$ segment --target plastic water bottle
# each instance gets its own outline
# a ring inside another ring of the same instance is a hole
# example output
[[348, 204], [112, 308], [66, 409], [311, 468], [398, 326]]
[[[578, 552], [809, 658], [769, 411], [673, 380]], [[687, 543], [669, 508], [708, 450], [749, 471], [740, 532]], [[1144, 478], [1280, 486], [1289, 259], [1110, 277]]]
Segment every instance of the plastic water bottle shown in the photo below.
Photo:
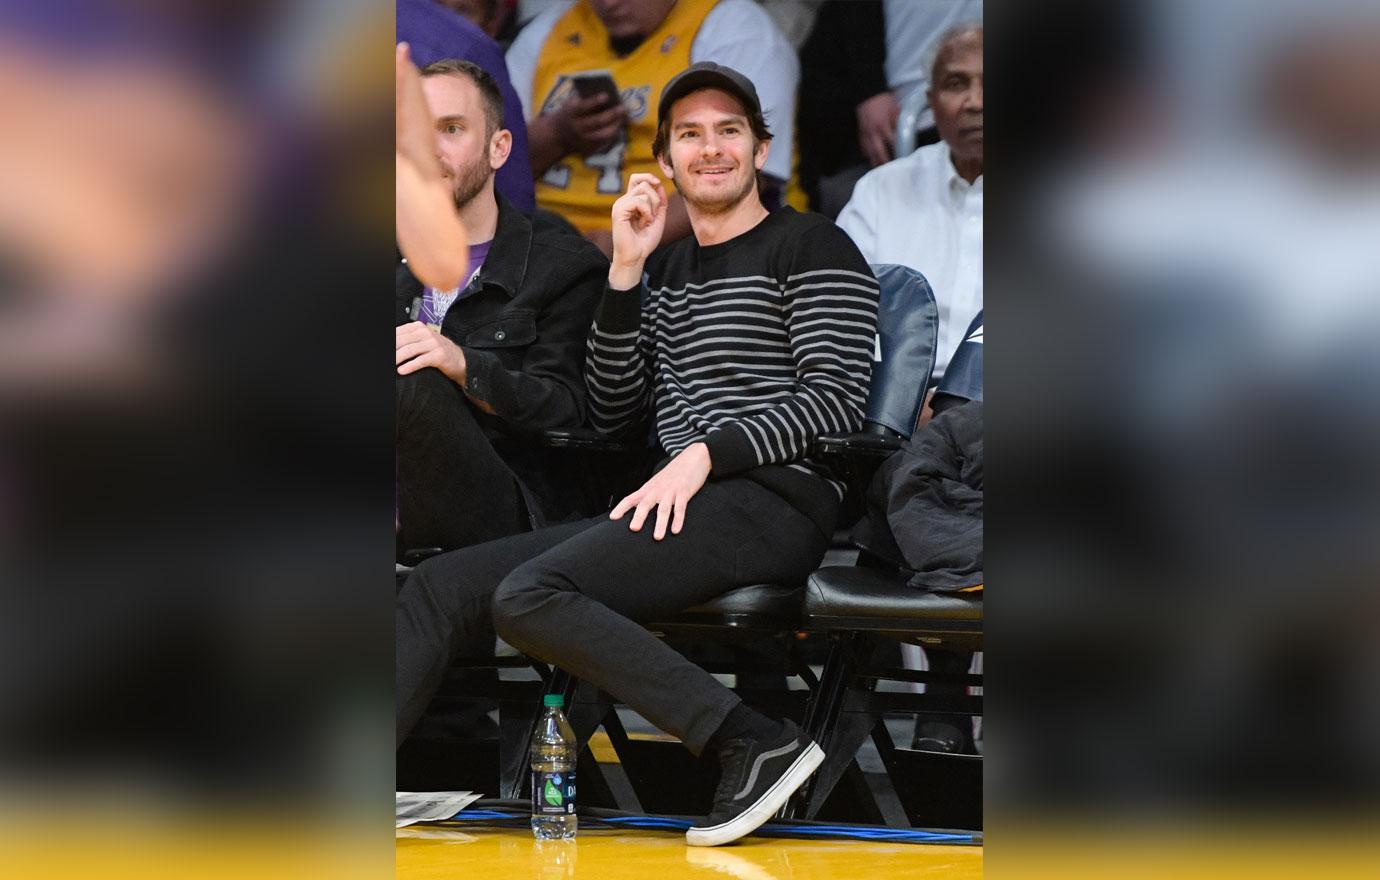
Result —
[[544, 712], [537, 722], [531, 744], [532, 798], [531, 826], [535, 837], [541, 840], [575, 838], [577, 827], [575, 771], [578, 751], [575, 736], [562, 711], [564, 700], [561, 694], [549, 694], [544, 697]]

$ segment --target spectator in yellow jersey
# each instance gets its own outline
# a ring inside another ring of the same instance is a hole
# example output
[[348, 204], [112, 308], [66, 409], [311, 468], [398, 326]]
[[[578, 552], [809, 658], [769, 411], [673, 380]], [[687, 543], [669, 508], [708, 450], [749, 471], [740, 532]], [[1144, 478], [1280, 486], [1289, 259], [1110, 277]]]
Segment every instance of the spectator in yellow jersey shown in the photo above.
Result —
[[[768, 209], [780, 206], [791, 171], [794, 112], [799, 65], [795, 52], [760, 5], [750, 0], [565, 0], [551, 5], [528, 24], [514, 42], [506, 58], [514, 87], [525, 106], [538, 205], [562, 216], [609, 254], [612, 249], [610, 219], [613, 202], [625, 192], [632, 173], [660, 174], [652, 149], [661, 91], [671, 78], [694, 62], [713, 61], [740, 71], [751, 80], [760, 96], [764, 115], [783, 148], [773, 151], [761, 172], [761, 192]], [[586, 71], [608, 71], [622, 99], [614, 105], [603, 95], [579, 96], [571, 75]], [[680, 194], [671, 195], [663, 243], [683, 238], [691, 229]]]

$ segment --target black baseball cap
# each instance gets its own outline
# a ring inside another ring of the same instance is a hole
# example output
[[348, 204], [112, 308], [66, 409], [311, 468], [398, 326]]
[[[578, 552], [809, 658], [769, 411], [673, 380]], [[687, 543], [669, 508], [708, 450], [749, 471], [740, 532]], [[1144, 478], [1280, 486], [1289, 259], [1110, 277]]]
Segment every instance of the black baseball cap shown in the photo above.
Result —
[[659, 100], [658, 113], [658, 126], [665, 121], [670, 108], [677, 100], [696, 90], [711, 88], [722, 90], [736, 96], [743, 105], [749, 117], [761, 114], [761, 105], [752, 81], [739, 72], [728, 67], [711, 62], [697, 62], [672, 78], [663, 89]]

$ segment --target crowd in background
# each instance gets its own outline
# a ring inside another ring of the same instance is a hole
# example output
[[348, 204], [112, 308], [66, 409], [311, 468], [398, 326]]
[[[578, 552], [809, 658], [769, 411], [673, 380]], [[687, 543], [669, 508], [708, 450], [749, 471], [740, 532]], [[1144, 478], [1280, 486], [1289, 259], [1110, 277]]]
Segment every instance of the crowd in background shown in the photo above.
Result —
[[[934, 386], [983, 305], [983, 41], [981, 0], [779, 2], [750, 0], [397, 0], [397, 40], [406, 43], [429, 91], [442, 89], [439, 64], [468, 61], [492, 78], [500, 127], [510, 133], [502, 160], [486, 155], [467, 172], [435, 107], [443, 164], [471, 218], [469, 281], [458, 286], [422, 284], [417, 272], [399, 268], [398, 321], [418, 327], [399, 348], [400, 375], [437, 365], [465, 395], [443, 385], [421, 392], [421, 374], [399, 384], [399, 533], [403, 546], [459, 547], [570, 513], [531, 437], [534, 430], [588, 423], [579, 383], [579, 348], [594, 308], [594, 281], [560, 285], [539, 293], [485, 292], [484, 281], [502, 275], [489, 251], [505, 254], [489, 195], [460, 184], [490, 174], [503, 214], [554, 253], [580, 252], [579, 261], [611, 256], [610, 210], [635, 174], [663, 175], [654, 155], [658, 95], [668, 80], [691, 64], [711, 62], [742, 73], [754, 85], [773, 139], [757, 180], [762, 204], [770, 211], [790, 208], [835, 218], [869, 263], [911, 266], [928, 280], [939, 312]], [[462, 523], [444, 500], [467, 484], [502, 503]], [[514, 296], [533, 295], [535, 322], [489, 331]], [[670, 187], [663, 249], [691, 230], [681, 196]], [[448, 400], [466, 428], [443, 430], [436, 423], [440, 400]], [[583, 237], [593, 248], [559, 245], [560, 237]], [[483, 455], [456, 456], [445, 449], [481, 447]], [[529, 349], [513, 348], [528, 336], [540, 341]]]

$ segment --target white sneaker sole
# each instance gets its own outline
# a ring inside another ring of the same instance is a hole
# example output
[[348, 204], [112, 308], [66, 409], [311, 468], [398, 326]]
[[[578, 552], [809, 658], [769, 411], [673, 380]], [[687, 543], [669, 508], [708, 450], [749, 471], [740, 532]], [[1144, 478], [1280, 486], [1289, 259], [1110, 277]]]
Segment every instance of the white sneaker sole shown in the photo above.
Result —
[[727, 822], [715, 826], [690, 828], [686, 833], [687, 844], [694, 846], [716, 846], [734, 841], [750, 833], [772, 818], [793, 794], [821, 764], [825, 755], [817, 744], [811, 741], [788, 769], [758, 800], [742, 813]]

